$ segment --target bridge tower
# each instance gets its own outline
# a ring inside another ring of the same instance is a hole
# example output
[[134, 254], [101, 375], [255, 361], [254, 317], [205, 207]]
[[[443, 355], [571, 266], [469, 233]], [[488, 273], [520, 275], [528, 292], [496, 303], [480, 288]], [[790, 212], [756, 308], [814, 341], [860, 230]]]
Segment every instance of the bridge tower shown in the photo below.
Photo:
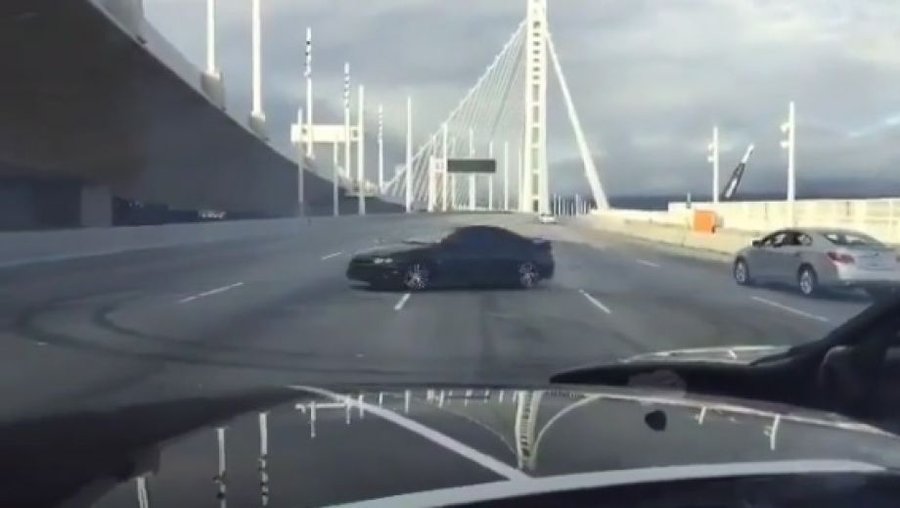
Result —
[[521, 212], [549, 213], [549, 191], [547, 151], [547, 117], [548, 55], [546, 39], [548, 17], [547, 12], [548, 0], [527, 0], [525, 59], [526, 78], [525, 83], [525, 137], [523, 144], [524, 176], [523, 188], [524, 196], [520, 200]]

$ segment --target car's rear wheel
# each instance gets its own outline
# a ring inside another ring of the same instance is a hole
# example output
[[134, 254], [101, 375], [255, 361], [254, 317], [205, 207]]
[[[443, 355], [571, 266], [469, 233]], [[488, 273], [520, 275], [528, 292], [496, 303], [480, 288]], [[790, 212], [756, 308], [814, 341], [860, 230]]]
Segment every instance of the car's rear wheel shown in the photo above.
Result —
[[403, 277], [403, 286], [410, 291], [419, 291], [429, 288], [431, 273], [427, 266], [423, 263], [413, 263], [406, 267]]
[[815, 296], [819, 291], [818, 279], [817, 274], [811, 266], [806, 265], [801, 267], [798, 273], [797, 282], [799, 291], [805, 296]]
[[541, 279], [540, 274], [535, 264], [531, 262], [523, 262], [518, 267], [518, 280], [521, 287], [528, 289], [535, 287]]
[[749, 267], [744, 259], [740, 258], [735, 261], [733, 268], [733, 276], [736, 283], [740, 285], [751, 285], [753, 281], [750, 275]]

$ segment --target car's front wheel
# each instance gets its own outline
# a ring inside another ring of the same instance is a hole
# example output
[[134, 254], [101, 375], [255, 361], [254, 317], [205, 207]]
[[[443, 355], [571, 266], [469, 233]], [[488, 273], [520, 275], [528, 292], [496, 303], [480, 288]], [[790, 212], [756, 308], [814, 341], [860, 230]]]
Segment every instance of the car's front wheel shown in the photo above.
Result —
[[540, 280], [540, 273], [536, 265], [531, 262], [524, 262], [518, 265], [518, 278], [519, 284], [522, 288], [529, 289], [535, 287]]
[[414, 262], [407, 266], [403, 274], [403, 286], [410, 291], [420, 291], [428, 288], [431, 280], [431, 273], [427, 266], [423, 263]]
[[804, 296], [813, 296], [818, 293], [819, 289], [818, 281], [818, 277], [814, 269], [810, 266], [806, 265], [801, 268], [798, 273], [798, 288]]

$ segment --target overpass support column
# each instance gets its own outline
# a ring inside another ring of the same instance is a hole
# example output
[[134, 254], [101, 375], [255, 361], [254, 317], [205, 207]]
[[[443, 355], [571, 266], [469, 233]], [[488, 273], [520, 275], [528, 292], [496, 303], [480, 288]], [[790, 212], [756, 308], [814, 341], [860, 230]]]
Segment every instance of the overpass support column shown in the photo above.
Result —
[[217, 65], [216, 40], [216, 0], [207, 0], [207, 9], [206, 14], [207, 18], [206, 61], [206, 68], [201, 77], [201, 87], [209, 100], [219, 108], [224, 110], [225, 106], [225, 93], [223, 79]]

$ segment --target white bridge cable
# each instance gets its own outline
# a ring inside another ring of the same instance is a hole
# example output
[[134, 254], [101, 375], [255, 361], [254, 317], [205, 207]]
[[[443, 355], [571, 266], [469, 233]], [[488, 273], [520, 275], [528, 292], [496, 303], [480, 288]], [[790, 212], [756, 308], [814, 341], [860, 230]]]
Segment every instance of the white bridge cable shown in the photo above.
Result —
[[[508, 88], [511, 76], [519, 58], [525, 38], [523, 33], [521, 37], [517, 38], [491, 67], [494, 71], [491, 75], [482, 80], [478, 91], [474, 94], [469, 104], [461, 110], [455, 121], [451, 125], [451, 132], [457, 143], [464, 142], [468, 148], [469, 128], [478, 135], [477, 146], [487, 145], [487, 141], [481, 136], [486, 130], [484, 126], [494, 123], [503, 112], [504, 102], [496, 98]], [[456, 178], [457, 196], [460, 202], [467, 202], [467, 193], [463, 192], [468, 190], [468, 178]], [[468, 156], [467, 149], [464, 156]]]
[[[524, 93], [525, 85], [525, 68], [524, 45], [523, 50], [519, 56], [512, 70], [512, 78], [506, 90], [505, 96], [500, 115], [491, 130], [490, 139], [495, 140], [495, 152], [505, 142], [510, 143], [510, 147], [515, 150], [519, 143], [524, 131], [525, 97]], [[498, 178], [500, 171], [491, 176], [495, 186], [503, 184], [502, 178]], [[512, 168], [516, 165], [510, 160], [510, 167]], [[508, 162], [504, 160], [499, 162], [504, 165]], [[512, 155], [513, 160], [516, 155]]]
[[[498, 128], [506, 110], [510, 106], [509, 100], [519, 94], [510, 93], [514, 90], [512, 86], [516, 76], [515, 72], [519, 66], [526, 37], [522, 37], [519, 43], [513, 46], [505, 63], [499, 69], [497, 79], [487, 91], [490, 102], [488, 108], [484, 108], [483, 113], [477, 123], [479, 130], [485, 136], [476, 144], [485, 150], [490, 142], [497, 140]], [[494, 180], [495, 174], [490, 174], [489, 179]]]
[[[448, 116], [447, 123], [451, 122], [458, 117], [461, 111], [472, 103], [471, 98], [481, 90], [481, 85], [493, 71], [509, 48], [520, 36], [524, 34], [524, 20], [518, 27], [511, 38], [507, 42], [503, 49], [496, 56], [493, 63], [487, 67], [486, 71], [482, 75], [473, 87], [469, 89], [466, 95]], [[392, 185], [403, 180], [405, 168], [396, 174], [388, 185]], [[421, 159], [424, 152], [427, 148], [427, 145], [423, 145], [414, 155], [414, 159]], [[441, 126], [434, 134], [440, 135]]]
[[[455, 118], [451, 119], [448, 124], [448, 133], [455, 138], [468, 138], [468, 129], [476, 125], [479, 117], [485, 114], [488, 108], [485, 104], [489, 105], [497, 103], [494, 97], [495, 83], [501, 73], [506, 74], [509, 63], [515, 58], [516, 50], [499, 53], [494, 62], [486, 68], [491, 71], [480, 79], [480, 84], [471, 93], [468, 100], [458, 108]], [[437, 153], [438, 143], [431, 147], [431, 140], [419, 150], [422, 154], [413, 167], [416, 184], [416, 199], [427, 201], [427, 173], [431, 155]], [[512, 47], [519, 46], [514, 40]], [[523, 36], [516, 39], [521, 42]], [[458, 185], [461, 180], [456, 180]]]
[[[467, 93], [464, 97], [451, 112], [446, 121], [448, 124], [457, 118], [463, 108], [470, 104], [472, 98], [480, 89], [482, 84], [489, 75], [491, 75], [496, 67], [512, 45], [524, 35], [525, 20], [523, 20], [495, 58], [493, 63], [488, 67], [473, 87], [469, 89]], [[391, 188], [394, 192], [398, 192], [398, 184], [405, 182], [405, 174], [406, 168], [399, 170], [390, 181], [386, 183], [386, 189]], [[421, 159], [426, 151], [430, 142], [418, 149], [413, 159]], [[433, 134], [440, 137], [443, 122]], [[431, 136], [427, 137], [430, 140]]]
[[545, 28], [545, 38], [551, 61], [562, 92], [570, 122], [572, 125], [579, 151], [583, 161], [585, 173], [595, 201], [597, 208], [602, 210], [609, 208], [607, 197], [600, 181], [596, 166], [593, 160], [593, 156], [588, 146], [568, 87], [550, 31]]

